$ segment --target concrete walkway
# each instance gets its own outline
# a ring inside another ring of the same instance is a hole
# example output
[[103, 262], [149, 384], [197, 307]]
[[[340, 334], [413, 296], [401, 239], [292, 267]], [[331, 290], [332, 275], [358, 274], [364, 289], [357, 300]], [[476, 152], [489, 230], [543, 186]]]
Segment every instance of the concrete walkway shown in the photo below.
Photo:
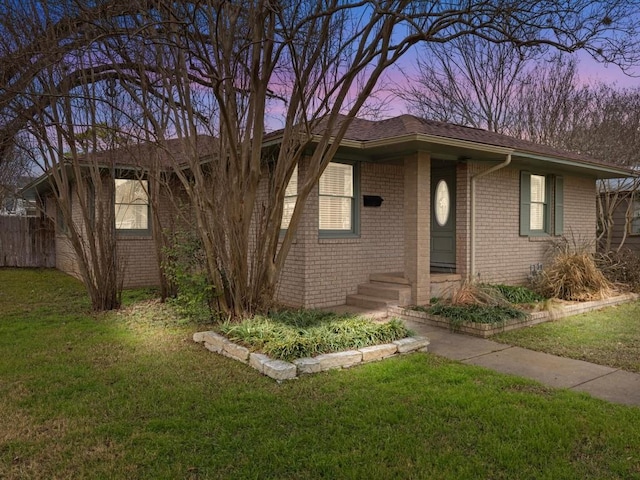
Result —
[[618, 369], [533, 351], [471, 336], [451, 332], [445, 329], [405, 320], [407, 327], [417, 333], [430, 339], [429, 352], [454, 360], [491, 369], [502, 373], [511, 374], [535, 380], [552, 387], [586, 392], [595, 397], [616, 403], [640, 406], [640, 375]]

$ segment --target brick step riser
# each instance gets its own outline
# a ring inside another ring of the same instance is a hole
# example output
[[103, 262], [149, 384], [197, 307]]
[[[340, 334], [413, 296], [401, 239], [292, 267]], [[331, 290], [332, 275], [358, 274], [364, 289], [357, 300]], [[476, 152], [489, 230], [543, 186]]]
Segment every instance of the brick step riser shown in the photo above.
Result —
[[358, 295], [348, 295], [346, 298], [346, 304], [357, 307], [368, 309], [377, 309], [386, 308], [392, 301], [388, 302], [380, 299], [368, 298], [363, 298], [366, 296]]
[[405, 305], [410, 302], [411, 294], [411, 290], [408, 288], [398, 288], [382, 287], [372, 284], [362, 284], [358, 286], [358, 294], [376, 297], [387, 300], [387, 299], [399, 304]]

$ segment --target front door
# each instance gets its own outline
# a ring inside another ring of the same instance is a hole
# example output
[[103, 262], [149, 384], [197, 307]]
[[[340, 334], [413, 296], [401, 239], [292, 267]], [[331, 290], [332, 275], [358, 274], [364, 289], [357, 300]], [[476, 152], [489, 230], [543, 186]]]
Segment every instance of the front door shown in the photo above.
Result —
[[456, 232], [455, 228], [456, 222], [456, 168], [455, 164], [433, 161], [431, 172], [431, 268], [432, 272], [443, 272], [454, 273], [456, 269]]

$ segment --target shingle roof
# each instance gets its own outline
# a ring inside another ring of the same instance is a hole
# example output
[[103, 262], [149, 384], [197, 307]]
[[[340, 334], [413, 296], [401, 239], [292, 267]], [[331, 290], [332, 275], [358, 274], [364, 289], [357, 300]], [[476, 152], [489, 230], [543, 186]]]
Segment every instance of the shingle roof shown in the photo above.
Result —
[[[187, 164], [187, 153], [189, 149], [186, 143], [190, 138], [181, 139], [177, 138], [166, 140], [164, 149], [153, 143], [144, 143], [134, 144], [110, 150], [90, 154], [91, 159], [103, 165], [113, 164], [118, 167], [152, 167], [156, 152], [160, 168], [167, 168]], [[217, 150], [217, 138], [207, 135], [197, 135], [195, 147], [199, 158], [211, 154]]]
[[[512, 149], [517, 152], [564, 159], [584, 163], [608, 166], [614, 166], [578, 153], [558, 149], [548, 146], [481, 129], [425, 119], [406, 114], [387, 119], [376, 121], [354, 118], [343, 139], [363, 142], [387, 139], [411, 135], [425, 135], [467, 141], [475, 143]], [[318, 134], [323, 131], [323, 121], [313, 130]], [[338, 118], [336, 129], [347, 117]]]

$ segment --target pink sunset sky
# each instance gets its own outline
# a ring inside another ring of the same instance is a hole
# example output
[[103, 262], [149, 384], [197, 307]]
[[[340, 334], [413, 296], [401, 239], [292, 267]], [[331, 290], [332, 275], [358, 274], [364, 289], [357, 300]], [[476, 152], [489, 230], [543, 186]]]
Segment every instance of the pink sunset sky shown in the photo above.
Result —
[[[581, 79], [585, 84], [602, 83], [614, 84], [621, 88], [635, 88], [640, 87], [640, 66], [630, 70], [627, 75], [619, 66], [612, 64], [604, 64], [598, 62], [585, 52], [574, 53], [578, 58], [578, 65]], [[408, 83], [408, 78], [416, 74], [415, 68], [412, 64], [412, 54], [401, 60], [398, 67], [391, 67], [387, 72], [383, 81], [392, 88], [396, 85], [402, 85]], [[377, 96], [386, 98], [388, 105], [381, 117], [393, 117], [407, 112], [403, 101], [396, 98], [389, 92], [382, 92]]]

